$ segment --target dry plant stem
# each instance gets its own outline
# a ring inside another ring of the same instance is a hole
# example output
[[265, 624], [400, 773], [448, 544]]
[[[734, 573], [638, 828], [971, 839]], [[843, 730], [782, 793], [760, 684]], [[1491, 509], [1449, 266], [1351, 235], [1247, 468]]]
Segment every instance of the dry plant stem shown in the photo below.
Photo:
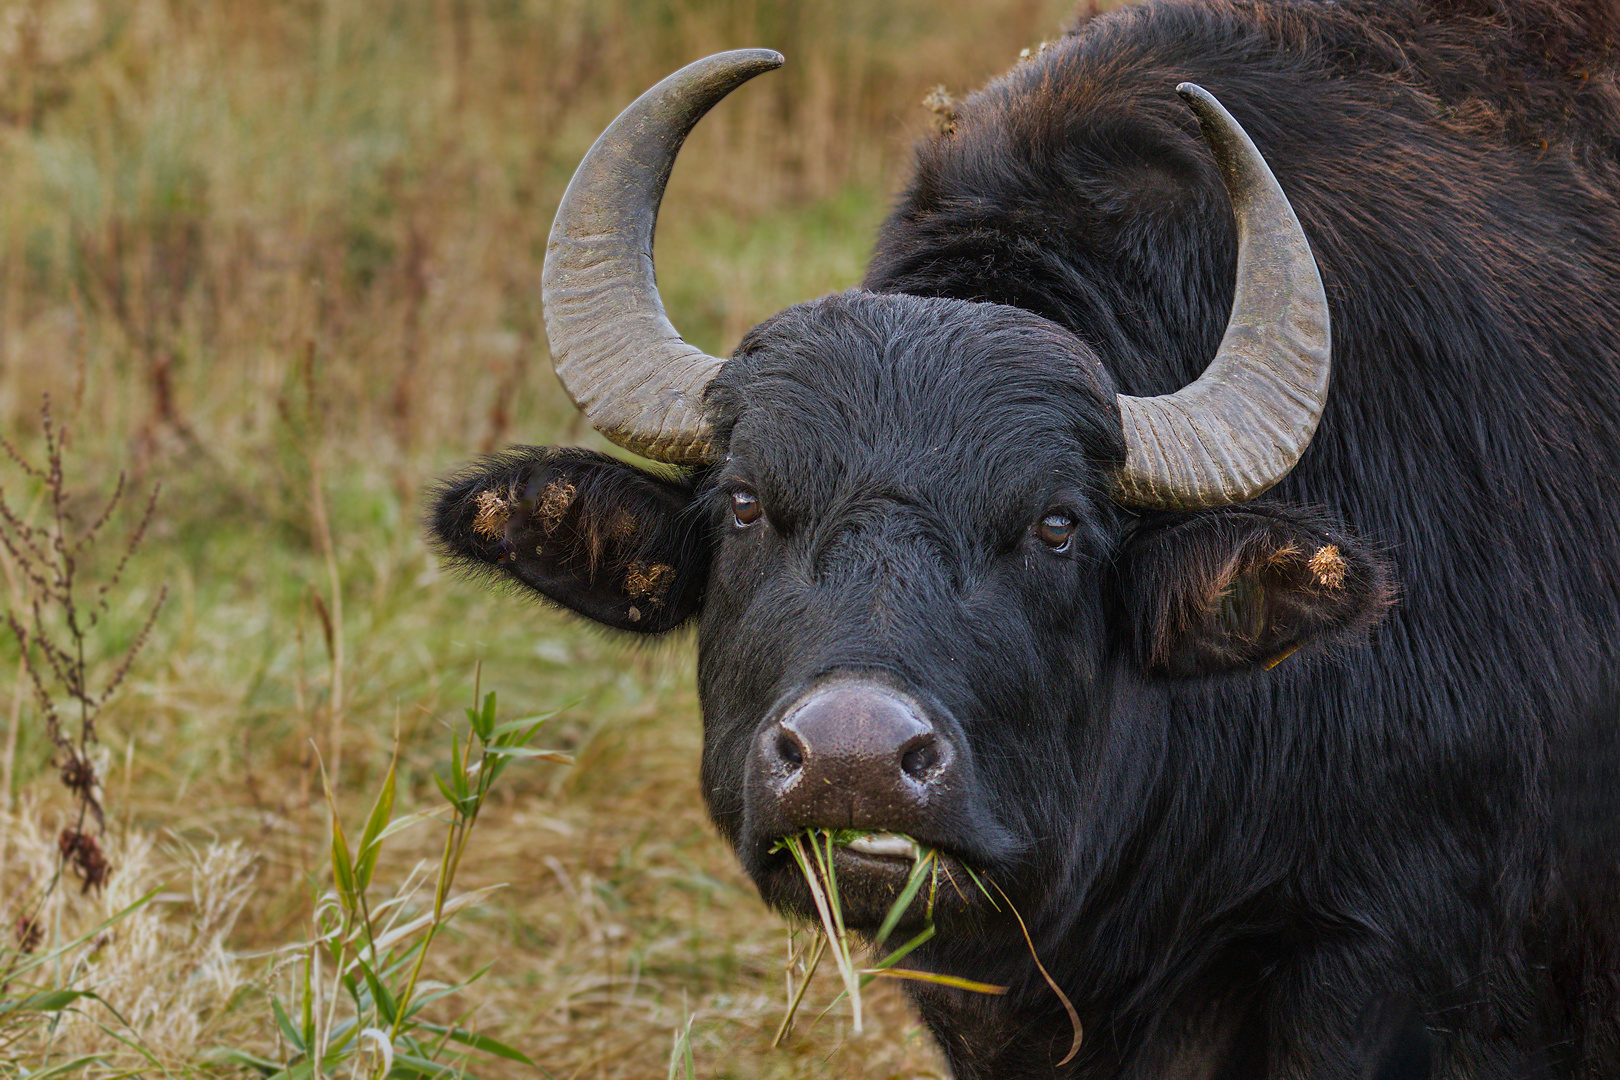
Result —
[[992, 881], [990, 883], [1007, 903], [1008, 909], [1017, 921], [1024, 936], [1033, 961], [1043, 978], [1062, 1004], [1071, 1022], [1073, 1033], [1073, 1039], [1068, 1054], [1058, 1063], [1060, 1067], [1069, 1063], [1077, 1055], [1083, 1040], [1083, 1030], [1078, 1014], [1070, 1000], [1041, 963], [1023, 919], [999, 885]]
[[331, 535], [325, 503], [322, 477], [318, 458], [311, 452], [311, 510], [327, 573], [331, 598], [328, 641], [332, 673], [330, 709], [330, 747], [333, 776], [340, 776], [344, 706], [344, 666], [343, 598], [340, 574]]
[[[851, 1002], [853, 1031], [857, 1034], [863, 1033], [863, 1018], [859, 976], [855, 972], [836, 894], [836, 884], [831, 867], [833, 840], [830, 833], [827, 837], [828, 851], [824, 861], [815, 840], [811, 839], [811, 850], [814, 854], [814, 863], [803, 849], [803, 836], [793, 838], [793, 850], [801, 863], [805, 878], [828, 939], [835, 943], [835, 961]], [[827, 882], [824, 889], [822, 878]]]
[[790, 956], [787, 972], [788, 1005], [771, 1044], [773, 1048], [780, 1046], [790, 1030], [797, 1011], [819, 965], [829, 939], [824, 933], [817, 931], [812, 946], [806, 946], [812, 950], [801, 981], [796, 991], [792, 984], [792, 965], [796, 957]]
[[[21, 723], [21, 714], [24, 695], [25, 662], [20, 658], [13, 689], [7, 737], [3, 760], [0, 764], [0, 813], [9, 810], [12, 798], [15, 758]], [[0, 848], [0, 870], [4, 869], [4, 851]]]
[[[413, 997], [426, 956], [442, 924], [445, 902], [462, 858], [470, 831], [482, 802], [482, 791], [469, 814], [463, 814], [459, 807], [454, 809], [454, 823], [447, 833], [434, 900], [433, 919], [425, 939], [417, 955], [405, 992], [400, 998], [400, 1009], [389, 1035], [391, 1043], [397, 1037], [405, 1016], [405, 1011]], [[465, 772], [469, 768], [472, 751], [473, 734], [469, 732], [464, 759], [454, 764]]]
[[[64, 473], [70, 431], [55, 423], [47, 397], [40, 410], [45, 466], [34, 467], [10, 442], [0, 437], [0, 450], [28, 479], [40, 486], [40, 497], [47, 508], [47, 525], [31, 525], [32, 511], [22, 515], [0, 490], [0, 539], [12, 600], [5, 620], [19, 644], [21, 664], [54, 749], [54, 762], [77, 807], [76, 822], [59, 836], [59, 870], [46, 887], [47, 897], [55, 889], [63, 869], [71, 866], [87, 891], [102, 889], [112, 869], [95, 837], [85, 831], [86, 821], [93, 816], [98, 834], [106, 829], [99, 776], [90, 755], [98, 717], [123, 682], [147, 640], [167, 593], [163, 589], [136, 635], [98, 691], [92, 687], [92, 663], [86, 649], [154, 515], [158, 490], [155, 486], [138, 521], [121, 546], [117, 562], [86, 603], [82, 593], [80, 558], [100, 540], [127, 491], [123, 474], [95, 517], [86, 527], [76, 524]], [[63, 711], [77, 705], [77, 734], [65, 730]], [[15, 707], [9, 745], [19, 722], [20, 709]], [[8, 799], [11, 770], [7, 768]]]

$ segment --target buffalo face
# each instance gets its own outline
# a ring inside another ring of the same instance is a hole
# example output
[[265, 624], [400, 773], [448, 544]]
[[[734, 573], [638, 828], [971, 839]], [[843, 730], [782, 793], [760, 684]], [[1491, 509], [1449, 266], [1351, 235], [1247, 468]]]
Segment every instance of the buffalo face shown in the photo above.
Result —
[[1119, 748], [1152, 719], [1156, 686], [1258, 668], [1365, 627], [1389, 599], [1384, 570], [1358, 543], [1305, 513], [1267, 504], [1139, 516], [1117, 503], [1111, 479], [1126, 452], [1114, 390], [1094, 355], [1066, 330], [1015, 308], [855, 292], [792, 307], [753, 330], [706, 391], [706, 416], [719, 456], [694, 472], [661, 474], [581, 451], [526, 448], [476, 466], [443, 488], [432, 525], [442, 551], [464, 566], [500, 576], [611, 627], [656, 634], [697, 618], [704, 729], [703, 783], [711, 814], [770, 903], [813, 917], [807, 887], [778, 842], [807, 828], [873, 830], [879, 837], [839, 852], [836, 867], [849, 923], [874, 930], [905, 882], [911, 863], [880, 834], [904, 834], [943, 853], [935, 916], [977, 925], [993, 915], [979, 884], [1005, 891], [1022, 911], [1075, 870], [1082, 835], [1107, 823], [1123, 799]]

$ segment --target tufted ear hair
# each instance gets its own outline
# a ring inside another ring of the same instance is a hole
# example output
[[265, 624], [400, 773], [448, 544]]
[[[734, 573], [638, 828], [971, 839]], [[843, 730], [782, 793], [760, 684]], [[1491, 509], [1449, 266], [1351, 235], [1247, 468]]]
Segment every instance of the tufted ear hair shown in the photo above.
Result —
[[1188, 677], [1273, 666], [1298, 650], [1343, 639], [1372, 626], [1394, 601], [1394, 588], [1388, 568], [1363, 543], [1299, 510], [1248, 505], [1185, 515], [1159, 515], [1141, 520], [1123, 546], [1119, 563], [1122, 595], [1139, 663], [1153, 674]]
[[661, 633], [679, 625], [699, 610], [710, 556], [707, 534], [695, 512], [692, 478], [679, 472], [654, 473], [592, 451], [564, 448], [516, 447], [476, 462], [441, 483], [432, 494], [426, 529], [438, 553], [459, 569], [516, 585], [607, 626], [642, 633]]

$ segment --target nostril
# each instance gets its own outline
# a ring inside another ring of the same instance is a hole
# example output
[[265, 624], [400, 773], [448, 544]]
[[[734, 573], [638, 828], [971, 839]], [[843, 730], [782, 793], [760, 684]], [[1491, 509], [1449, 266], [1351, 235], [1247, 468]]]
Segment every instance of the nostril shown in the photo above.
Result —
[[941, 755], [937, 739], [930, 734], [905, 751], [901, 759], [901, 767], [906, 774], [916, 780], [921, 780], [939, 764]]
[[804, 760], [803, 750], [795, 739], [785, 732], [779, 732], [776, 741], [776, 751], [779, 759], [790, 767], [795, 768], [802, 767]]

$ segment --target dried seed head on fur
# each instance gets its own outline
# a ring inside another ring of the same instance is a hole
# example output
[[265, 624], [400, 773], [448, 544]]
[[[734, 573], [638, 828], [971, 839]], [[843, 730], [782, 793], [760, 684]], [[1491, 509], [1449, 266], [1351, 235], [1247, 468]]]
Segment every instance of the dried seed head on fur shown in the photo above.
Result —
[[505, 527], [511, 513], [510, 504], [504, 496], [493, 490], [483, 490], [477, 495], [475, 501], [477, 513], [472, 526], [475, 534], [490, 540], [499, 539], [504, 533]]
[[628, 566], [625, 581], [626, 592], [633, 598], [646, 601], [655, 606], [661, 605], [674, 577], [674, 568], [670, 564], [633, 562]]
[[573, 483], [558, 479], [550, 481], [542, 491], [537, 508], [537, 515], [544, 530], [548, 534], [554, 532], [559, 526], [577, 494], [577, 488]]
[[922, 101], [922, 106], [930, 112], [930, 127], [936, 135], [945, 136], [954, 133], [958, 102], [943, 85], [938, 85], [929, 92]]
[[1347, 567], [1347, 563], [1337, 546], [1329, 544], [1318, 548], [1307, 564], [1321, 585], [1330, 589], [1338, 589], [1342, 587]]

